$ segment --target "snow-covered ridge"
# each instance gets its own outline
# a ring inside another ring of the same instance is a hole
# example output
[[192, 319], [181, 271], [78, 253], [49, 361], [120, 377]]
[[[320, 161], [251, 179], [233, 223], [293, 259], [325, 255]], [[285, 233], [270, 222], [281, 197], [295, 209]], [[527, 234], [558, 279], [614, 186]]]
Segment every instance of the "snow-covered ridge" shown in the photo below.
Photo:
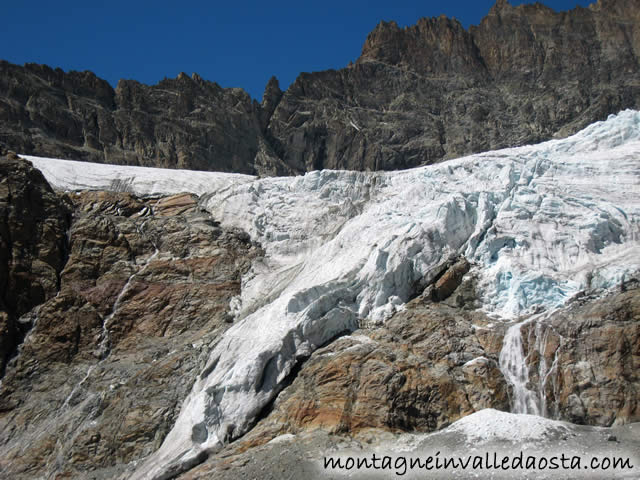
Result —
[[[241, 227], [264, 246], [267, 256], [244, 278], [242, 299], [236, 307], [236, 322], [211, 354], [206, 370], [197, 380], [173, 429], [158, 452], [139, 471], [136, 478], [154, 478], [171, 465], [191, 462], [204, 449], [211, 448], [246, 431], [265, 404], [279, 391], [279, 386], [298, 360], [342, 331], [354, 329], [362, 319], [380, 323], [408, 300], [418, 287], [428, 284], [451, 256], [463, 253], [474, 266], [485, 310], [509, 319], [536, 310], [561, 307], [573, 294], [585, 288], [609, 288], [640, 271], [640, 112], [625, 111], [566, 139], [475, 155], [436, 165], [398, 172], [313, 172], [299, 178], [258, 178], [210, 173], [211, 185], [202, 202], [223, 225]], [[65, 164], [71, 173], [62, 173], [50, 159], [43, 173], [56, 187], [85, 188], [96, 181], [83, 173], [94, 168], [85, 163]], [[153, 176], [153, 193], [185, 191], [203, 192], [202, 172], [169, 173], [167, 187]], [[144, 182], [128, 171], [117, 178], [130, 177], [129, 186]]]

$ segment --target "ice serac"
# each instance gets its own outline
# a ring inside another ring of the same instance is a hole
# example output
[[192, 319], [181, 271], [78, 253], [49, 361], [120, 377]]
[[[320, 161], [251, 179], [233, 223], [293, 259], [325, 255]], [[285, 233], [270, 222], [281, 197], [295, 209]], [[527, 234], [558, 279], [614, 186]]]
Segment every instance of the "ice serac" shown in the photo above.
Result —
[[175, 425], [156, 454], [139, 467], [133, 478], [161, 478], [198, 462], [208, 450], [215, 449], [248, 431], [268, 401], [272, 400], [295, 365], [321, 345], [365, 322], [382, 323], [420, 290], [435, 281], [451, 258], [463, 254], [471, 263], [484, 311], [507, 319], [559, 307], [582, 289], [607, 289], [640, 272], [640, 113], [626, 110], [567, 139], [476, 155], [434, 166], [393, 173], [313, 172], [302, 177], [260, 179], [212, 193], [206, 203], [210, 212], [225, 225], [243, 228], [264, 247], [267, 256], [244, 277], [242, 297], [233, 303], [237, 321], [211, 353], [207, 366], [197, 379]]

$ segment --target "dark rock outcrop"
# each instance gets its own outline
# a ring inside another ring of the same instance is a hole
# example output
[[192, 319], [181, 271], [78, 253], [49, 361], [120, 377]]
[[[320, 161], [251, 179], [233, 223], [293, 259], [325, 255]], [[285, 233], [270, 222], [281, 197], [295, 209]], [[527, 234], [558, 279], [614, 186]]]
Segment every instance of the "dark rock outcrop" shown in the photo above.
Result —
[[283, 94], [275, 77], [269, 81], [260, 104], [239, 89], [223, 89], [214, 83], [181, 74], [151, 87], [123, 79], [115, 89], [89, 72], [65, 72], [31, 64], [21, 67], [0, 61], [0, 143], [22, 153], [112, 163], [241, 172], [264, 175], [289, 175], [317, 169], [389, 170], [407, 168], [482, 151], [542, 141], [557, 136], [565, 136], [624, 108], [640, 108], [640, 10], [635, 0], [600, 0], [589, 7], [558, 13], [538, 3], [513, 7], [505, 0], [499, 0], [479, 25], [466, 30], [457, 21], [443, 17], [420, 19], [415, 26], [401, 28], [393, 22], [381, 22], [367, 37], [358, 61], [340, 70], [301, 74]]
[[4, 373], [6, 361], [12, 355], [30, 326], [28, 318], [20, 318], [34, 307], [53, 297], [59, 289], [59, 275], [66, 261], [67, 250], [66, 235], [70, 219], [70, 212], [53, 191], [39, 170], [32, 167], [31, 163], [19, 158], [14, 153], [0, 152], [0, 378]]
[[258, 113], [259, 107], [242, 89], [223, 89], [215, 83], [181, 74], [175, 79], [166, 79], [153, 86], [147, 86], [131, 80], [121, 80], [115, 89], [90, 72], [65, 72], [42, 65], [27, 64], [23, 67], [0, 61], [0, 142], [21, 153], [106, 163], [222, 171], [255, 174], [253, 163], [261, 135]]

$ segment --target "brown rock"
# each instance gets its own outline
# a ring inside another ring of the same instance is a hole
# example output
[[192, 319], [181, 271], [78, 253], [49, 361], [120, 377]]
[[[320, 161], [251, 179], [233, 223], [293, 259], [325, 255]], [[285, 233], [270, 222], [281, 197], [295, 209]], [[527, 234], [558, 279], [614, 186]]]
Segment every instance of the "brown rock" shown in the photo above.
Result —
[[462, 282], [464, 275], [470, 270], [470, 264], [463, 256], [445, 272], [436, 282], [432, 291], [432, 297], [434, 301], [442, 301], [450, 297]]
[[306, 361], [293, 381], [278, 397], [271, 412], [240, 442], [247, 446], [261, 444], [282, 433], [298, 433], [319, 428], [332, 433], [343, 433], [352, 436], [364, 435], [372, 431], [418, 431], [427, 432], [439, 429], [460, 418], [483, 408], [509, 409], [507, 386], [497, 364], [501, 332], [494, 332], [499, 345], [480, 342], [472, 325], [486, 321], [481, 313], [461, 313], [456, 309], [440, 304], [423, 305], [417, 300], [409, 304], [408, 309], [395, 315], [384, 327], [371, 331], [363, 330], [339, 339], [326, 347], [318, 350]]
[[197, 196], [192, 194], [185, 193], [166, 197], [161, 199], [152, 206], [155, 214], [163, 216], [173, 216], [185, 213], [197, 207]]
[[526, 346], [529, 355], [530, 383], [544, 393], [548, 416], [581, 424], [604, 426], [618, 425], [640, 421], [640, 378], [638, 374], [640, 365], [640, 290], [637, 286], [624, 292], [593, 301], [586, 298], [578, 299], [569, 310], [563, 311], [536, 327], [532, 326], [522, 332], [527, 338]]

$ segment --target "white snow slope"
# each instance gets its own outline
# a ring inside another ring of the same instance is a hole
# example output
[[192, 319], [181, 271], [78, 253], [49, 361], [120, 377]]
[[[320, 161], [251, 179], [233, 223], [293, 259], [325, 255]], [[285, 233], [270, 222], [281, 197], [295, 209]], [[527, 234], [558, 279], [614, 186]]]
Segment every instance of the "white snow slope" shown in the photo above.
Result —
[[24, 155], [19, 155], [32, 162], [35, 167], [42, 171], [48, 182], [56, 188], [64, 190], [91, 190], [126, 191], [141, 196], [169, 195], [185, 192], [193, 193], [199, 195], [213, 191], [220, 191], [238, 184], [255, 180], [255, 176], [214, 172], [195, 172], [191, 170], [163, 169], [144, 167], [124, 166], [54, 159]]
[[[575, 293], [586, 288], [610, 288], [640, 272], [640, 112], [625, 111], [566, 139], [475, 155], [440, 164], [399, 172], [314, 171], [302, 177], [254, 179], [244, 176], [154, 170], [150, 183], [136, 193], [171, 193], [184, 190], [202, 193], [204, 174], [214, 179], [203, 204], [222, 225], [241, 227], [265, 247], [266, 257], [244, 278], [242, 298], [233, 304], [237, 321], [211, 353], [207, 368], [198, 378], [174, 426], [159, 451], [141, 465], [133, 478], [159, 478], [164, 472], [192, 462], [203, 449], [214, 448], [246, 431], [264, 406], [278, 393], [281, 384], [298, 360], [344, 330], [354, 330], [360, 321], [382, 322], [408, 300], [418, 285], [425, 286], [452, 255], [464, 254], [478, 272], [484, 309], [504, 318], [561, 306]], [[55, 187], [71, 189], [95, 186], [94, 166], [85, 163], [63, 164], [69, 173], [60, 174], [56, 161], [31, 158]], [[144, 183], [132, 167], [111, 167], [132, 186]], [[107, 179], [99, 181], [99, 189], [110, 183]], [[197, 444], [191, 437], [206, 440]]]

